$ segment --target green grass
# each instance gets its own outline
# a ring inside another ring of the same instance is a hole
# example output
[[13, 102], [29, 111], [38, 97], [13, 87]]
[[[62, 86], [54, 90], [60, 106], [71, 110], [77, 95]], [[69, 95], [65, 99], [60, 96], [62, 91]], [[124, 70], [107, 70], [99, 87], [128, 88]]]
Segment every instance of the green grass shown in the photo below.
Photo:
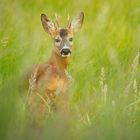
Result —
[[[91, 140], [140, 140], [140, 45], [140, 0], [129, 1], [131, 0], [80, 0], [73, 0], [69, 1], [65, 0], [61, 1], [55, 0], [40, 0], [36, 1], [32, 0], [28, 1], [20, 0], [1, 0], [0, 3], [0, 139], [7, 139], [11, 140], [15, 139], [40, 140], [58, 139]], [[69, 70], [74, 80], [70, 90], [70, 104], [75, 113], [70, 115], [53, 114], [38, 122], [40, 127], [33, 126], [32, 123], [34, 116], [30, 118], [27, 117], [27, 113], [24, 109], [22, 94], [18, 89], [19, 84], [22, 82], [21, 77], [29, 67], [36, 63], [44, 63], [50, 55], [53, 44], [51, 39], [44, 31], [41, 24], [40, 17], [41, 13], [45, 13], [53, 19], [54, 19], [54, 13], [58, 13], [61, 17], [62, 25], [66, 25], [66, 19], [68, 12], [72, 18], [81, 11], [85, 12], [85, 18], [82, 30], [74, 37], [75, 48], [70, 62]]]

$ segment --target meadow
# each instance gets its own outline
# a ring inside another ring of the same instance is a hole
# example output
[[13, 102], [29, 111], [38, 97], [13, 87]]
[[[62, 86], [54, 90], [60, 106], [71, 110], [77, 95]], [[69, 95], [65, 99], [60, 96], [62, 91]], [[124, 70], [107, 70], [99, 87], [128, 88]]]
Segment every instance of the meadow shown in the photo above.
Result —
[[[73, 0], [69, 1], [65, 0], [61, 1], [55, 0], [32, 0], [28, 1], [22, 0], [0, 0], [0, 140], [11, 140], [15, 139], [20, 140], [89, 140], [140, 140], [140, 0], [135, 0]], [[28, 118], [25, 108], [21, 88], [19, 91], [19, 86], [22, 81], [22, 75], [24, 75], [28, 68], [34, 64], [47, 62], [46, 61], [50, 56], [53, 45], [52, 41], [48, 34], [44, 32], [41, 24], [40, 17], [41, 13], [44, 13], [53, 19], [56, 12], [60, 17], [62, 25], [65, 26], [67, 22], [66, 19], [68, 13], [72, 19], [81, 11], [85, 12], [85, 17], [83, 26], [80, 32], [77, 33], [74, 39], [74, 46], [75, 48], [72, 54], [69, 70], [73, 78], [73, 82], [70, 87], [70, 104], [74, 114], [67, 115], [63, 115], [60, 113], [53, 113], [49, 115], [43, 120], [38, 122], [40, 129], [32, 125], [32, 123], [34, 116]]]

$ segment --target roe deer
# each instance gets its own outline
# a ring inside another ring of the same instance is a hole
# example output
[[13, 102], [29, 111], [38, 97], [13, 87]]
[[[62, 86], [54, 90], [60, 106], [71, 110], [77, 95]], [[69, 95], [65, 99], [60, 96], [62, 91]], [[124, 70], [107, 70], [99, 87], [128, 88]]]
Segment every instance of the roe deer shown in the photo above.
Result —
[[56, 21], [57, 25], [56, 27], [55, 23], [50, 20], [45, 14], [41, 14], [41, 21], [44, 29], [52, 38], [54, 42], [54, 46], [52, 50], [52, 54], [49, 60], [44, 64], [39, 64], [34, 67], [31, 71], [28, 76], [30, 93], [28, 95], [28, 101], [30, 102], [30, 106], [32, 106], [32, 109], [36, 110], [37, 109], [44, 113], [46, 109], [48, 109], [52, 103], [56, 101], [59, 105], [59, 98], [63, 97], [62, 98], [62, 105], [65, 109], [67, 99], [65, 98], [67, 95], [66, 91], [69, 84], [70, 78], [70, 77], [67, 71], [67, 68], [70, 56], [72, 52], [73, 46], [73, 37], [75, 33], [76, 32], [81, 28], [83, 21], [84, 17], [84, 13], [82, 11], [78, 16], [78, 17], [73, 20], [68, 20], [68, 24], [66, 28], [61, 28], [58, 21], [58, 17], [56, 15]]

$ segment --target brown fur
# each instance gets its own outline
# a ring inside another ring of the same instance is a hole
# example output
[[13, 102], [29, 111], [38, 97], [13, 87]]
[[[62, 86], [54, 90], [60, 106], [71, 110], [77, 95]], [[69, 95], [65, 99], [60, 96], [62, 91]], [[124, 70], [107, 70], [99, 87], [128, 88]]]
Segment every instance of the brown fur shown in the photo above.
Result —
[[[40, 113], [46, 113], [46, 109], [47, 111], [49, 110], [50, 112], [50, 108], [47, 106], [51, 106], [53, 104], [55, 104], [57, 108], [63, 108], [63, 110], [67, 110], [68, 108], [68, 100], [67, 95], [68, 97], [67, 91], [70, 80], [70, 77], [67, 71], [67, 67], [69, 63], [69, 57], [62, 57], [60, 53], [60, 47], [56, 46], [52, 49], [52, 54], [50, 58], [45, 64], [41, 64], [34, 66], [27, 76], [29, 80], [29, 89], [28, 102], [29, 108], [34, 114], [35, 110], [40, 116]], [[72, 28], [59, 28], [57, 29], [54, 25], [49, 19], [46, 15], [42, 14], [41, 16], [42, 24], [45, 30], [45, 31], [49, 33], [53, 39], [57, 38], [61, 38], [63, 41], [63, 37], [65, 37], [65, 41], [67, 41], [66, 38], [73, 37], [74, 31]], [[84, 20], [80, 17], [82, 22]], [[70, 49], [72, 49], [72, 46], [70, 46]], [[83, 23], [78, 23], [81, 24]], [[48, 107], [49, 109], [46, 108]]]

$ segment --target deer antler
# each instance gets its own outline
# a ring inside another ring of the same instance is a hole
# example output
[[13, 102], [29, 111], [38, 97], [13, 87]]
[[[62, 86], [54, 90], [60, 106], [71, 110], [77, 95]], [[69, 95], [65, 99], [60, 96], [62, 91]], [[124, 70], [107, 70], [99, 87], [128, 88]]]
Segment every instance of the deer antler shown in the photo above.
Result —
[[67, 18], [68, 22], [67, 27], [70, 28], [71, 22], [69, 14], [68, 13]]
[[58, 16], [55, 12], [55, 20], [58, 27], [59, 29], [60, 26]]

